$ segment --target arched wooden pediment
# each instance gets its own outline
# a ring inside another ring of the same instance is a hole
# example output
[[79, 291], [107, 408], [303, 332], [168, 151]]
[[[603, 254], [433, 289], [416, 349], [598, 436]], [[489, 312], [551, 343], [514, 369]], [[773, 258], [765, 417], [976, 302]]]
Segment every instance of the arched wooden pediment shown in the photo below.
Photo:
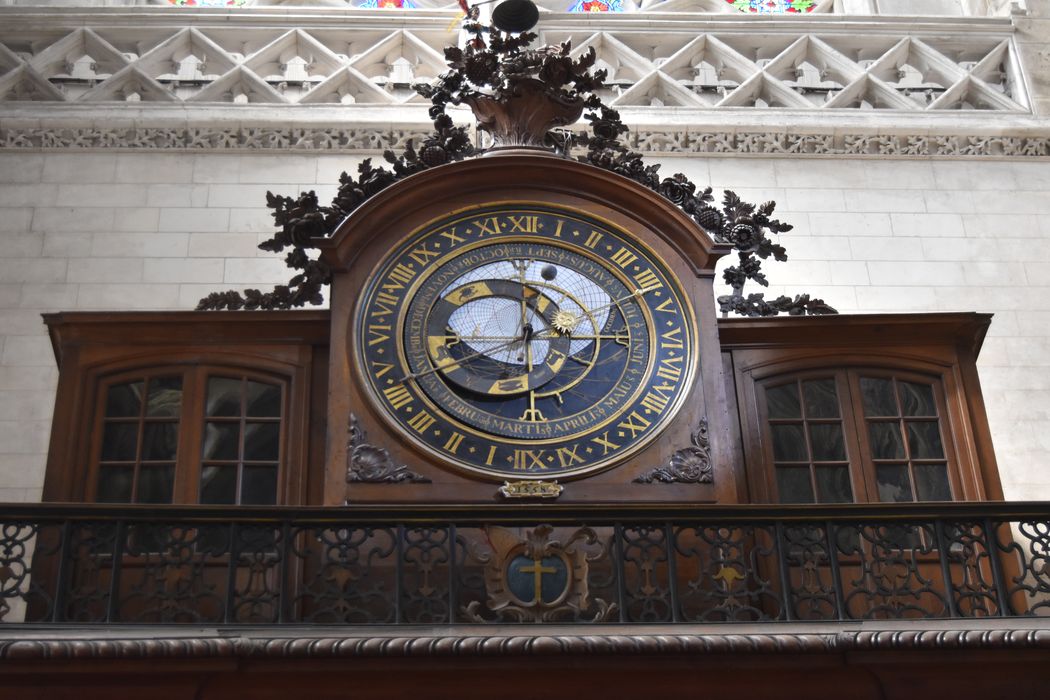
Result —
[[658, 240], [679, 255], [681, 263], [696, 275], [712, 274], [718, 258], [728, 253], [732, 247], [718, 243], [678, 207], [659, 194], [623, 176], [590, 165], [540, 152], [521, 151], [491, 155], [429, 169], [394, 184], [372, 197], [344, 220], [329, 240], [320, 245], [324, 259], [336, 272], [349, 269], [364, 251], [389, 248], [418, 227], [449, 213], [499, 202], [545, 203], [583, 209], [592, 215], [610, 221], [650, 244]]

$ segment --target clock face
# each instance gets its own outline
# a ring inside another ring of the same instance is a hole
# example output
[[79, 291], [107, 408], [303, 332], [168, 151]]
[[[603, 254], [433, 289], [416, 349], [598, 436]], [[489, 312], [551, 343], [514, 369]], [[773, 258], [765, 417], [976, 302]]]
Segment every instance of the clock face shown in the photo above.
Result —
[[570, 209], [504, 204], [451, 215], [414, 233], [381, 264], [359, 302], [356, 329], [359, 367], [383, 416], [425, 451], [447, 464], [501, 478], [555, 478], [601, 469], [617, 463], [656, 437], [676, 412], [690, 387], [696, 355], [692, 309], [676, 280], [652, 251], [614, 226]]

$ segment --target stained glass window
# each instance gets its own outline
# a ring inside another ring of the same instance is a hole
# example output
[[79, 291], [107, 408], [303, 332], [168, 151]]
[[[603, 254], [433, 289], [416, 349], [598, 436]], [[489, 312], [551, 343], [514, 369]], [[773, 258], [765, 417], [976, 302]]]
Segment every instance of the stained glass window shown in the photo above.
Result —
[[623, 0], [576, 0], [569, 10], [569, 12], [623, 12], [625, 9]]
[[416, 5], [410, 0], [364, 0], [357, 6], [367, 9], [415, 9]]
[[176, 6], [214, 7], [239, 7], [248, 4], [249, 0], [168, 0], [169, 3]]
[[816, 4], [816, 0], [725, 0], [737, 9], [745, 12], [769, 14], [804, 13], [812, 11]]

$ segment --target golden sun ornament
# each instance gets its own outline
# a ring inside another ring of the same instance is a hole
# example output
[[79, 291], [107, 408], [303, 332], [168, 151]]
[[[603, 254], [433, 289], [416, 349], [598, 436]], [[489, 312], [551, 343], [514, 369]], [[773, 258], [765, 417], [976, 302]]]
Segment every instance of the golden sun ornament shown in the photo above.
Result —
[[575, 328], [578, 322], [577, 316], [570, 311], [560, 310], [554, 314], [551, 325], [556, 331], [562, 335], [570, 335]]

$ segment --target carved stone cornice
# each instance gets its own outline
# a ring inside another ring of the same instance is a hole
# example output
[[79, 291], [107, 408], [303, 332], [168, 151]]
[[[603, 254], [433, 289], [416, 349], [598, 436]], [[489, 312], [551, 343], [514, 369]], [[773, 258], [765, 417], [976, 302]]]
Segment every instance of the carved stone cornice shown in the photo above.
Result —
[[[0, 150], [110, 150], [218, 152], [241, 151], [263, 151], [373, 154], [402, 147], [410, 140], [420, 144], [431, 132], [426, 128], [391, 128], [362, 125], [345, 127], [314, 126], [284, 127], [269, 126], [129, 127], [8, 126], [0, 129]], [[894, 134], [856, 133], [793, 134], [780, 131], [704, 131], [653, 127], [633, 129], [625, 140], [632, 149], [645, 154], [687, 154], [699, 156], [716, 156], [740, 154], [793, 157], [974, 158], [1050, 158], [1050, 135], [931, 134], [927, 131]]]
[[34, 149], [47, 150], [112, 149], [141, 151], [176, 150], [199, 152], [204, 151], [287, 151], [353, 153], [379, 153], [388, 149], [400, 149], [409, 141], [421, 142], [432, 133], [429, 127], [384, 128], [371, 126], [353, 127], [206, 126], [198, 127], [172, 126], [117, 127], [95, 126], [85, 127], [39, 126], [0, 128], [0, 149]]
[[385, 635], [357, 630], [341, 635], [330, 634], [278, 633], [274, 627], [234, 636], [201, 630], [198, 637], [171, 634], [171, 627], [146, 630], [150, 637], [128, 638], [127, 632], [98, 629], [57, 630], [41, 638], [25, 638], [15, 630], [3, 630], [11, 637], [0, 640], [0, 661], [19, 661], [62, 659], [257, 658], [442, 657], [485, 656], [545, 656], [571, 654], [629, 655], [730, 653], [738, 655], [755, 654], [836, 653], [855, 651], [984, 650], [1050, 649], [1050, 629], [1033, 627], [989, 627], [975, 624], [973, 628], [922, 628], [902, 624], [897, 628], [778, 632], [772, 625], [759, 632], [753, 627], [723, 634], [696, 632], [696, 627], [670, 626], [630, 634], [622, 627], [559, 628], [558, 634], [477, 634], [476, 626], [458, 635], [454, 633]]

